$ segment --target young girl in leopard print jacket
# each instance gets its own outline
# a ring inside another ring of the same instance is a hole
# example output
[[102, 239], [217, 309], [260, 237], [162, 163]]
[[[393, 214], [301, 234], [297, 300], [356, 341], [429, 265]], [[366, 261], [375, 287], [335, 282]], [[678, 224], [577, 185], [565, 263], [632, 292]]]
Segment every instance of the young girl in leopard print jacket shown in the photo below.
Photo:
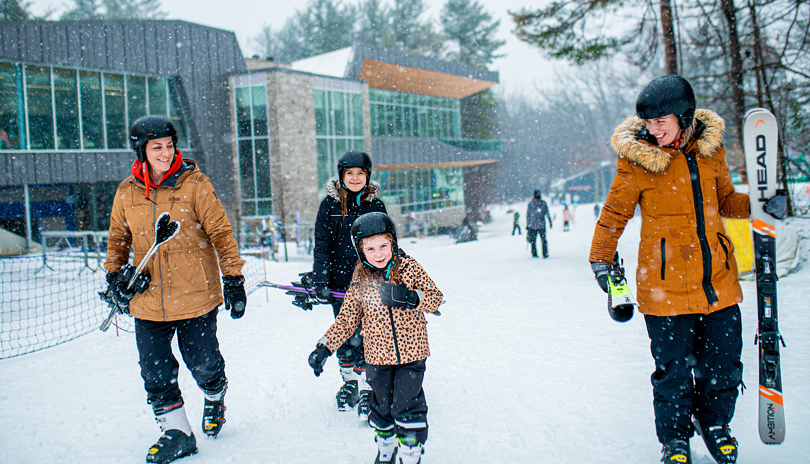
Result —
[[354, 331], [362, 321], [368, 382], [373, 390], [369, 423], [377, 432], [378, 455], [375, 462], [410, 464], [419, 464], [428, 432], [426, 399], [422, 387], [426, 358], [430, 356], [424, 312], [437, 312], [443, 295], [417, 261], [398, 250], [395, 227], [391, 219], [385, 213], [373, 212], [361, 216], [352, 224], [351, 232], [359, 260], [338, 317], [309, 357], [309, 362], [317, 376], [321, 373], [326, 360]]

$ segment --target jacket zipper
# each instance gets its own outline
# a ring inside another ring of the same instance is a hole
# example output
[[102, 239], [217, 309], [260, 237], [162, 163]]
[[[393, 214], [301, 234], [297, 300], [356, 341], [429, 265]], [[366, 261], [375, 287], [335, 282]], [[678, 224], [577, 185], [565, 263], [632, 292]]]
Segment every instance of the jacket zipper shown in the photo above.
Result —
[[725, 241], [728, 240], [724, 235], [719, 232], [717, 234], [719, 242], [724, 251], [725, 255], [725, 263], [726, 269], [730, 269], [729, 262], [728, 264], [729, 256], [729, 249], [726, 245]]
[[392, 331], [395, 350], [397, 358], [397, 364], [401, 364], [401, 360], [400, 351], [398, 345], [397, 337], [395, 328], [394, 321], [393, 311], [391, 307], [388, 308]]
[[711, 254], [710, 249], [706, 235], [705, 224], [705, 220], [703, 212], [703, 200], [698, 165], [694, 151], [685, 155], [690, 174], [696, 217], [697, 234], [701, 249], [703, 264], [703, 274], [702, 285], [709, 304], [711, 305], [719, 301], [711, 282], [712, 269], [711, 264]]
[[665, 280], [666, 259], [665, 238], [665, 237], [661, 239], [661, 261], [662, 261], [660, 274], [661, 272], [661, 281]]
[[[164, 292], [162, 275], [161, 256], [161, 252], [155, 253], [157, 260], [157, 265], [158, 275], [160, 282], [160, 300], [161, 304], [162, 320], [166, 322], [166, 314], [164, 300]], [[157, 221], [157, 190], [154, 190], [155, 200], [153, 206], [153, 223]]]

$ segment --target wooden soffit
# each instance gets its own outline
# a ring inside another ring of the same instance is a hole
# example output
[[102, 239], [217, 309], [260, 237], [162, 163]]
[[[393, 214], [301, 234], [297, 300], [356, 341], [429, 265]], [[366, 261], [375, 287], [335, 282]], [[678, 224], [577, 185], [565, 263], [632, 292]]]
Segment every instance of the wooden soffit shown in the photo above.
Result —
[[364, 59], [359, 79], [368, 81], [370, 88], [456, 99], [461, 99], [485, 90], [497, 83], [493, 82], [399, 65], [367, 59]]

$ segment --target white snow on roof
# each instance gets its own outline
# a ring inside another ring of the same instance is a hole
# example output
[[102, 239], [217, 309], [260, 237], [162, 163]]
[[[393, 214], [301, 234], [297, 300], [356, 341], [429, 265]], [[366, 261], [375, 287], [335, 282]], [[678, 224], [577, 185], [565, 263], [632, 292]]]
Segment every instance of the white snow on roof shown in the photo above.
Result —
[[335, 51], [292, 62], [292, 69], [294, 70], [335, 77], [343, 77], [352, 51], [352, 47], [347, 47]]

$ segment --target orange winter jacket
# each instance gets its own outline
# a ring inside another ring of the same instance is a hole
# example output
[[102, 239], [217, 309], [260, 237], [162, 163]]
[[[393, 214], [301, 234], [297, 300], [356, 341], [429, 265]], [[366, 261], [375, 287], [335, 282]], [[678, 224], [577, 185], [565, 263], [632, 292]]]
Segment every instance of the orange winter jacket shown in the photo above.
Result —
[[155, 240], [155, 222], [161, 213], [169, 212], [172, 220], [180, 221], [180, 229], [175, 237], [161, 245], [144, 269], [152, 276], [148, 290], [142, 294], [136, 294], [130, 304], [131, 316], [152, 321], [172, 321], [193, 318], [207, 313], [223, 303], [220, 269], [223, 275], [238, 276], [245, 261], [240, 259], [230, 223], [209, 179], [201, 173], [193, 161], [186, 159], [178, 174], [168, 179], [159, 187], [150, 189], [148, 201], [143, 195], [146, 191], [145, 185], [130, 175], [119, 185], [113, 204], [108, 242], [108, 255], [104, 267], [109, 272], [115, 272], [128, 262], [131, 246], [134, 250], [134, 266], [138, 265]]
[[589, 261], [611, 263], [619, 238], [639, 206], [642, 220], [636, 280], [640, 313], [661, 316], [710, 313], [743, 301], [733, 244], [725, 232], [721, 217], [748, 218], [750, 210], [748, 195], [735, 192], [728, 171], [722, 139], [725, 123], [716, 113], [708, 110], [696, 110], [694, 124], [686, 131], [682, 144], [683, 150], [659, 147], [637, 137], [638, 130], [645, 128], [643, 121], [636, 117], [629, 118], [616, 129], [611, 141], [618, 155], [617, 173], [596, 226]]
[[328, 330], [321, 341], [331, 352], [335, 352], [354, 332], [362, 321], [362, 333], [365, 352], [365, 360], [371, 365], [397, 365], [425, 359], [430, 355], [424, 312], [435, 312], [440, 306], [443, 295], [418, 262], [409, 257], [401, 258], [400, 271], [402, 282], [410, 290], [420, 289], [424, 296], [417, 307], [410, 310], [405, 308], [384, 306], [380, 297], [382, 277], [358, 279], [356, 273], [349, 288], [336, 321]]

